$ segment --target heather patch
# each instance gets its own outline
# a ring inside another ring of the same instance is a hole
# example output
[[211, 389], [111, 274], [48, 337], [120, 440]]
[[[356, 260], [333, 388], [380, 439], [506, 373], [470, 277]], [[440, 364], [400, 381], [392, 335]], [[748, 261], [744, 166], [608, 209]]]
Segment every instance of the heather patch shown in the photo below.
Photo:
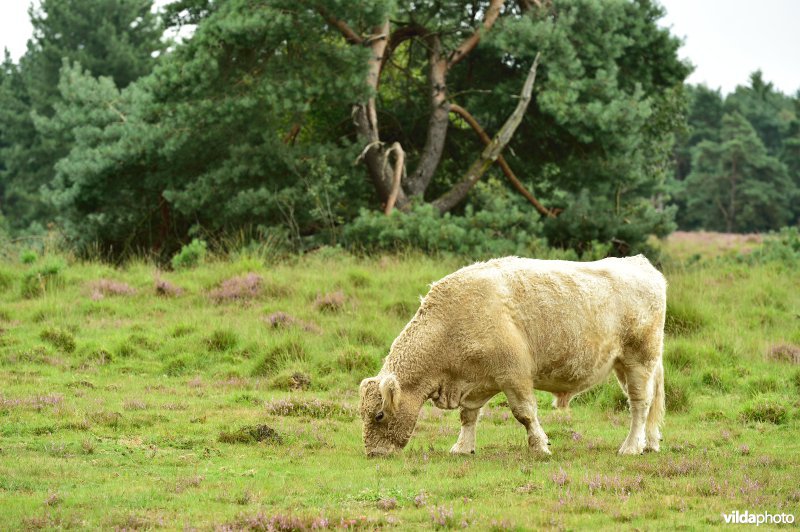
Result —
[[231, 278], [224, 281], [216, 288], [209, 293], [211, 299], [218, 303], [250, 300], [258, 297], [261, 292], [263, 282], [263, 278], [257, 274], [251, 272], [245, 275]]
[[128, 284], [123, 282], [104, 278], [95, 281], [91, 281], [87, 286], [91, 299], [96, 301], [104, 298], [107, 296], [131, 296], [136, 294], [136, 290]]

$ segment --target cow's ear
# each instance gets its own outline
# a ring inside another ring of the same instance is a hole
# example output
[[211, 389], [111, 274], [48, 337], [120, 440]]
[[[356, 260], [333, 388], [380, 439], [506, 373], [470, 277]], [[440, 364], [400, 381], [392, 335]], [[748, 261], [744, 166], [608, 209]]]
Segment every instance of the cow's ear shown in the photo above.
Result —
[[360, 396], [363, 398], [366, 391], [370, 383], [375, 383], [379, 380], [375, 377], [369, 377], [371, 378], [366, 378], [361, 381], [359, 389], [360, 393]]
[[401, 390], [399, 382], [397, 378], [394, 374], [389, 374], [380, 379], [379, 385], [379, 389], [382, 400], [382, 409], [386, 412], [391, 413], [395, 413], [399, 407]]

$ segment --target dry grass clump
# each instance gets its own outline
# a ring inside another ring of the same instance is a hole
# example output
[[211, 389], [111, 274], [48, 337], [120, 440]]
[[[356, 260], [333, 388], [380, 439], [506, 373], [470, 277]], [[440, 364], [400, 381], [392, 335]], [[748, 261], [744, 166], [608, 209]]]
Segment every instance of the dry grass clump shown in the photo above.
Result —
[[340, 290], [338, 291], [317, 296], [314, 302], [314, 306], [319, 312], [336, 313], [342, 311], [346, 301], [346, 295]]
[[245, 275], [231, 278], [224, 281], [215, 289], [210, 292], [210, 297], [217, 303], [237, 301], [244, 301], [256, 298], [260, 295], [263, 283], [263, 278], [257, 274], [251, 272]]
[[112, 280], [110, 279], [100, 279], [87, 284], [90, 291], [90, 298], [95, 301], [100, 300], [108, 296], [130, 296], [135, 295], [136, 291], [135, 289], [126, 283]]
[[313, 323], [304, 321], [281, 311], [277, 311], [264, 318], [264, 320], [271, 328], [278, 329], [287, 329], [293, 327], [297, 327], [307, 332], [318, 334], [322, 332], [318, 326]]
[[800, 364], [800, 346], [787, 343], [772, 345], [767, 352], [767, 358], [770, 360], [784, 362], [788, 362], [792, 364]]
[[156, 295], [164, 297], [177, 297], [183, 295], [184, 291], [183, 289], [163, 279], [155, 279], [155, 291]]

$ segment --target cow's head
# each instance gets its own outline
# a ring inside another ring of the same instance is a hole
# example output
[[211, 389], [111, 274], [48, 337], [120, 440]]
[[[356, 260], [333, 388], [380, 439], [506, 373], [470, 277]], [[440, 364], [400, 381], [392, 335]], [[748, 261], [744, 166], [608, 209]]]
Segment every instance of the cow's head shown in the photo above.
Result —
[[382, 376], [364, 379], [360, 386], [360, 413], [363, 424], [363, 435], [366, 452], [368, 456], [376, 456], [389, 454], [405, 447], [413, 432], [421, 406], [421, 402], [414, 401], [410, 394], [403, 394], [399, 381], [394, 374], [387, 374]]

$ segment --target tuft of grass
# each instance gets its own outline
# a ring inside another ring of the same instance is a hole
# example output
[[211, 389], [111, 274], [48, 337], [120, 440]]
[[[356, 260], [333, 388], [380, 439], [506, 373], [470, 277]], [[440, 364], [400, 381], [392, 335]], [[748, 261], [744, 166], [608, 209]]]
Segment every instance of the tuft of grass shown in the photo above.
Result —
[[759, 422], [777, 424], [782, 424], [787, 422], [789, 416], [789, 412], [785, 405], [775, 398], [770, 396], [764, 395], [755, 398], [748, 402], [742, 409], [740, 413], [740, 418], [746, 422]]
[[678, 413], [688, 411], [691, 405], [691, 396], [688, 386], [682, 381], [675, 379], [667, 379], [665, 382], [665, 404], [667, 412], [674, 412]]
[[21, 295], [25, 298], [33, 298], [38, 297], [55, 289], [62, 287], [64, 283], [61, 273], [66, 268], [66, 264], [60, 259], [50, 259], [38, 266], [26, 272], [23, 276], [21, 286]]
[[319, 311], [325, 313], [337, 313], [343, 311], [346, 300], [345, 294], [341, 291], [337, 291], [331, 293], [319, 295], [315, 300], [313, 306]]
[[173, 377], [180, 376], [186, 373], [189, 369], [189, 365], [185, 358], [181, 357], [176, 357], [168, 362], [164, 367], [163, 372], [165, 374]]
[[74, 337], [69, 331], [54, 327], [44, 329], [38, 337], [66, 353], [71, 353], [75, 351], [76, 347], [76, 342]]
[[234, 331], [227, 329], [217, 329], [212, 332], [204, 341], [209, 350], [217, 352], [223, 352], [233, 349], [239, 342], [238, 336]]
[[726, 392], [730, 391], [730, 386], [729, 384], [721, 372], [717, 369], [713, 369], [705, 372], [701, 377], [701, 383], [706, 387], [719, 392]]
[[777, 392], [781, 390], [782, 388], [781, 384], [777, 378], [773, 376], [761, 376], [750, 379], [747, 383], [747, 390], [753, 396], [761, 394]]
[[276, 345], [272, 348], [262, 357], [251, 371], [251, 375], [255, 377], [262, 377], [271, 375], [277, 370], [288, 362], [293, 361], [302, 361], [306, 359], [307, 355], [306, 347], [298, 339], [292, 339]]
[[376, 358], [363, 349], [359, 349], [352, 346], [345, 346], [339, 353], [336, 359], [336, 366], [342, 371], [359, 375], [370, 375], [377, 373], [379, 362]]
[[665, 325], [665, 332], [669, 335], [687, 335], [695, 333], [706, 327], [708, 320], [702, 312], [695, 306], [690, 303], [674, 298], [668, 298]]
[[240, 444], [248, 444], [262, 442], [279, 444], [283, 442], [283, 439], [275, 429], [263, 424], [257, 425], [247, 425], [233, 431], [221, 431], [218, 437], [219, 443]]

